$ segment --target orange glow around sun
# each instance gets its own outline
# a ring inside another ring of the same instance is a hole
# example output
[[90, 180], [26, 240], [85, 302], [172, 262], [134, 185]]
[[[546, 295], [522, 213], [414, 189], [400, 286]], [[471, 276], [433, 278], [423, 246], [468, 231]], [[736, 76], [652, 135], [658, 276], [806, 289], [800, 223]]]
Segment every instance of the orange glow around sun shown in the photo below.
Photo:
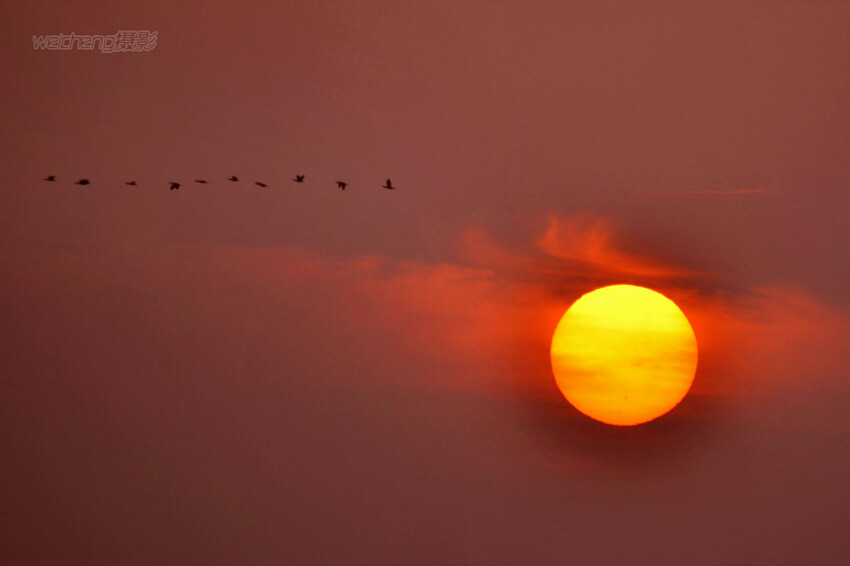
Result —
[[597, 289], [582, 296], [563, 315], [554, 332], [551, 348], [551, 362], [557, 385], [567, 400], [582, 413], [604, 423], [624, 426], [645, 423], [669, 412], [685, 397], [693, 382], [697, 364], [697, 344], [695, 335], [686, 317], [676, 304], [661, 294], [646, 288], [629, 285], [614, 285]]

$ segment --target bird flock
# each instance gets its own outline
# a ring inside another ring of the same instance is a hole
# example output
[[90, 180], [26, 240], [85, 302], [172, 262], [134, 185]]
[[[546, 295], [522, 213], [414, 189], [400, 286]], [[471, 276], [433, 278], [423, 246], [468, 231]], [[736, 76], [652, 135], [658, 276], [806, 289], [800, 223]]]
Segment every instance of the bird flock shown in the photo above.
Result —
[[[86, 178], [82, 178], [74, 182], [75, 185], [86, 186], [91, 184], [90, 180]], [[180, 182], [169, 181], [169, 190], [179, 190], [182, 185]], [[297, 174], [291, 181], [298, 183], [305, 183], [305, 174]], [[386, 183], [380, 187], [389, 190], [394, 190], [398, 188], [392, 185], [391, 179], [387, 178]], [[336, 181], [337, 187], [344, 191], [349, 183], [342, 181]], [[42, 180], [50, 182], [57, 182], [56, 175], [49, 175]], [[260, 181], [255, 181], [253, 184], [261, 188], [266, 188], [270, 185]], [[233, 175], [226, 179], [232, 182], [241, 182], [237, 176]], [[208, 184], [208, 181], [204, 179], [195, 179], [193, 183], [202, 184]], [[135, 180], [125, 181], [125, 185], [132, 186], [138, 186]]]

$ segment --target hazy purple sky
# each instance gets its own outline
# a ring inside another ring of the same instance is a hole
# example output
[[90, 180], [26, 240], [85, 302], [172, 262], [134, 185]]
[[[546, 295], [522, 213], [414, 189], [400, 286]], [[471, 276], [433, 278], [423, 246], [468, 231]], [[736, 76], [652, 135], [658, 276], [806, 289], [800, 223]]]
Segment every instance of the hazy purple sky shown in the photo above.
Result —
[[[155, 564], [842, 564], [850, 552], [850, 412], [850, 283], [847, 190], [850, 185], [850, 5], [839, 2], [540, 2], [404, 2], [106, 3], [12, 2], [0, 17], [0, 118], [0, 369], [0, 557], [12, 564]], [[548, 341], [561, 312], [594, 286], [622, 282], [648, 285], [672, 297], [691, 319], [701, 349], [693, 392], [672, 413], [647, 425], [625, 429], [596, 424], [561, 398], [549, 368]], [[34, 50], [33, 34], [113, 34], [119, 30], [156, 30], [157, 46], [146, 54]], [[397, 192], [379, 188], [391, 176]]]

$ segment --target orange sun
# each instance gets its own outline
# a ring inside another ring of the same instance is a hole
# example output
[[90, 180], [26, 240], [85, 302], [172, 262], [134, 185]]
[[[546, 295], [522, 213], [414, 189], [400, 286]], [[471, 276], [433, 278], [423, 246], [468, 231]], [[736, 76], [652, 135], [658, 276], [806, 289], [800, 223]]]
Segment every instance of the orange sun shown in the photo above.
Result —
[[582, 413], [601, 422], [614, 425], [635, 425], [647, 422], [667, 413], [683, 399], [692, 385], [697, 365], [697, 345], [694, 333], [686, 317], [676, 304], [661, 294], [646, 288], [629, 285], [615, 285], [597, 289], [582, 296], [563, 315], [554, 332], [551, 348], [551, 362], [557, 385], [567, 400]]

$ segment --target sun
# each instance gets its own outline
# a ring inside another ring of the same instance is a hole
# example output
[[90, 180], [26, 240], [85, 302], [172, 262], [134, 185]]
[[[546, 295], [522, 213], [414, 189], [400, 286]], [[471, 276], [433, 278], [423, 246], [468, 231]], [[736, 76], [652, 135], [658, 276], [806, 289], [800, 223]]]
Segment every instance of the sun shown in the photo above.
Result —
[[592, 418], [607, 424], [626, 426], [648, 422], [669, 412], [685, 397], [694, 380], [698, 355], [696, 337], [687, 318], [675, 303], [656, 291], [634, 285], [613, 285], [594, 290], [580, 297], [564, 314], [556, 327], [551, 344], [551, 363], [557, 384], [564, 397], [579, 411]]

